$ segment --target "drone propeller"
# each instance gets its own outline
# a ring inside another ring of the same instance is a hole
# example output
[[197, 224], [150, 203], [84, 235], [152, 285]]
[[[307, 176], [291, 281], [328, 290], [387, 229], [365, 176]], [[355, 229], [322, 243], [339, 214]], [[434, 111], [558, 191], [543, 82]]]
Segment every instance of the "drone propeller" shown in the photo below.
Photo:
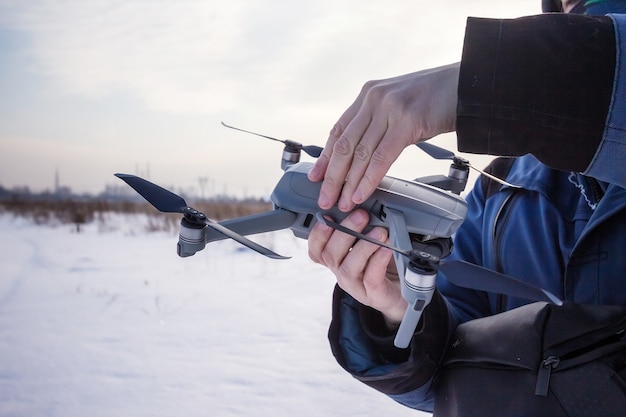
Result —
[[516, 188], [523, 188], [519, 186], [512, 184], [475, 167], [466, 159], [458, 156], [448, 150], [427, 142], [420, 142], [415, 145], [434, 158], [441, 160], [452, 160], [456, 164], [462, 166], [466, 166], [495, 181], [501, 184]]
[[415, 145], [427, 153], [432, 157], [439, 160], [446, 159], [455, 161], [458, 160], [463, 164], [469, 164], [469, 162], [463, 158], [458, 157], [452, 152], [446, 149], [437, 146], [427, 142], [420, 142]]
[[207, 218], [205, 214], [188, 206], [183, 198], [157, 185], [137, 176], [128, 174], [115, 174], [115, 176], [121, 179], [134, 189], [159, 211], [169, 213], [180, 213], [184, 215], [186, 219], [193, 223], [205, 225], [244, 245], [251, 249], [268, 257], [274, 259], [289, 259], [274, 252], [258, 244], [214, 221]]
[[321, 212], [317, 212], [315, 217], [317, 221], [341, 232], [348, 234], [361, 240], [363, 240], [391, 250], [399, 253], [405, 256], [410, 258], [411, 254], [411, 251], [401, 249], [388, 244], [348, 228], [330, 219], [324, 217]]
[[275, 141], [280, 142], [286, 145], [286, 147], [292, 148], [296, 150], [302, 150], [310, 156], [315, 158], [319, 157], [323, 149], [323, 148], [318, 146], [312, 145], [307, 145], [305, 146], [297, 142], [289, 140], [284, 140], [278, 139], [257, 133], [249, 131], [243, 129], [228, 125], [223, 122], [221, 122], [222, 125], [228, 128], [240, 131], [262, 137]]
[[446, 275], [447, 279], [454, 284], [460, 287], [481, 290], [493, 293], [504, 294], [534, 301], [545, 301], [558, 305], [562, 305], [563, 301], [548, 291], [529, 284], [511, 277], [462, 260], [453, 260], [440, 263], [440, 268]]
[[[564, 303], [553, 294], [545, 290], [508, 276], [469, 262], [458, 260], [440, 260], [439, 269], [446, 274], [446, 278], [455, 285], [461, 287], [517, 297], [533, 301], [544, 301], [559, 305]], [[320, 214], [315, 217], [321, 222], [335, 229], [352, 236], [397, 252], [407, 257], [411, 260], [422, 257], [419, 251], [413, 250], [409, 251], [392, 246], [355, 231], [324, 217]]]

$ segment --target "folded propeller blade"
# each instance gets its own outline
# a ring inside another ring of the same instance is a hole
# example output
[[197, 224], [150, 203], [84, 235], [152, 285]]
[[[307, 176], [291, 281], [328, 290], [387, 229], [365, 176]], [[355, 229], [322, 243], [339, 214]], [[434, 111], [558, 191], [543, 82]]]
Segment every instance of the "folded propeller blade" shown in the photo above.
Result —
[[440, 270], [444, 273], [447, 279], [455, 285], [461, 287], [517, 297], [532, 301], [543, 301], [552, 303], [558, 305], [562, 305], [563, 301], [553, 294], [548, 291], [511, 277], [477, 265], [461, 260], [452, 260], [448, 261], [442, 260], [439, 266]]
[[212, 221], [207, 218], [205, 222], [208, 226], [212, 228], [245, 246], [263, 255], [272, 259], [290, 259], [290, 257], [282, 256], [259, 244], [235, 232], [216, 222]]
[[[510, 276], [496, 272], [481, 266], [460, 260], [444, 260], [439, 261], [439, 270], [443, 272], [448, 280], [457, 286], [461, 287], [517, 297], [532, 301], [544, 301], [559, 305], [564, 303], [557, 297], [548, 291], [518, 280]], [[390, 249], [410, 258], [414, 254], [410, 251], [397, 248], [346, 227], [322, 216], [319, 212], [316, 216], [317, 220], [337, 230], [368, 242]]]
[[228, 128], [236, 130], [254, 135], [275, 141], [280, 142], [288, 146], [303, 150], [306, 153], [312, 157], [316, 158], [319, 157], [323, 149], [322, 147], [314, 145], [303, 145], [295, 141], [289, 140], [284, 140], [275, 138], [261, 134], [239, 128], [229, 125], [223, 122], [221, 122], [222, 125]]
[[183, 198], [173, 193], [168, 190], [137, 176], [128, 174], [118, 174], [120, 173], [114, 175], [121, 179], [136, 191], [158, 210], [162, 212], [171, 213], [183, 213], [188, 206]]
[[443, 160], [445, 159], [454, 161], [456, 163], [466, 164], [469, 168], [473, 169], [482, 175], [486, 176], [499, 183], [514, 188], [522, 188], [522, 187], [508, 182], [473, 166], [469, 161], [456, 155], [452, 152], [448, 150], [427, 142], [420, 142], [415, 145], [435, 159]]
[[179, 213], [184, 215], [190, 220], [203, 223], [230, 238], [251, 249], [272, 259], [290, 259], [272, 251], [264, 246], [260, 245], [214, 221], [207, 218], [205, 214], [188, 206], [184, 199], [168, 190], [142, 178], [134, 175], [126, 174], [115, 174], [115, 176], [123, 180], [159, 211], [169, 213]]
[[302, 145], [301, 149], [310, 156], [316, 158], [318, 158], [323, 150], [323, 148], [319, 146], [313, 145]]
[[443, 159], [454, 160], [457, 156], [452, 152], [448, 150], [432, 144], [427, 142], [420, 142], [415, 145], [435, 159], [441, 160]]

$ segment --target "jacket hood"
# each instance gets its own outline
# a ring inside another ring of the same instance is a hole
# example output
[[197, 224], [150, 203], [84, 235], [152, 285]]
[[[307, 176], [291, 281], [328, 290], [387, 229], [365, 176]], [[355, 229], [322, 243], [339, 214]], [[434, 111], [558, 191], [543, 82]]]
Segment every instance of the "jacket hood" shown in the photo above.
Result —
[[578, 14], [602, 15], [610, 13], [626, 13], [626, 0], [563, 0], [542, 0], [542, 10], [544, 13], [557, 12], [564, 12]]

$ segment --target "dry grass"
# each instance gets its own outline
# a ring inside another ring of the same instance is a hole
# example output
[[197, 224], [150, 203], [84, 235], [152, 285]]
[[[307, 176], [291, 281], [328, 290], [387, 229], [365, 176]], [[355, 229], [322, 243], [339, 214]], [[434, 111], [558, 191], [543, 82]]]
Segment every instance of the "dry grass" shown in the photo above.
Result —
[[[31, 220], [37, 224], [54, 225], [59, 224], [73, 224], [79, 233], [82, 225], [96, 221], [103, 225], [110, 213], [133, 215], [145, 215], [147, 219], [145, 229], [152, 232], [161, 231], [177, 231], [180, 220], [180, 217], [165, 213], [161, 213], [146, 202], [128, 201], [111, 201], [99, 199], [47, 199], [14, 197], [0, 202], [0, 213], [10, 213], [17, 217], [23, 217]], [[221, 220], [258, 213], [272, 209], [271, 203], [259, 200], [222, 200], [218, 201], [208, 201], [194, 202], [193, 207], [205, 213], [210, 219]]]

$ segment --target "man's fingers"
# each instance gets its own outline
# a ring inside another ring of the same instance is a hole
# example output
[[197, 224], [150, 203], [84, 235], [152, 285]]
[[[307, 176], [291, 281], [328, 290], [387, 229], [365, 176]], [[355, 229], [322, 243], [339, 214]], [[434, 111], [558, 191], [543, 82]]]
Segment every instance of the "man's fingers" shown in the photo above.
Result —
[[[375, 265], [370, 266], [371, 261], [377, 259], [376, 256], [377, 251], [382, 250], [381, 260], [390, 255], [385, 253], [390, 251], [375, 244], [360, 239], [353, 247], [341, 264], [337, 276], [340, 287], [351, 294], [358, 300], [367, 305], [372, 305], [371, 295], [368, 292], [364, 282], [365, 277], [369, 275], [370, 282], [378, 281], [382, 286], [385, 279], [386, 264], [383, 268], [375, 268], [380, 265], [380, 258]], [[386, 240], [387, 236], [386, 228], [376, 227], [369, 232], [368, 236], [374, 239], [382, 241]]]
[[[338, 203], [339, 210], [346, 211], [351, 210], [356, 205], [353, 196], [355, 191], [362, 181], [363, 177], [371, 163], [372, 157], [377, 153], [377, 149], [381, 140], [384, 136], [387, 129], [387, 124], [385, 119], [376, 118], [372, 120], [354, 149], [352, 162], [346, 175], [346, 179]], [[374, 185], [373, 191], [380, 181]], [[364, 201], [359, 201], [358, 204], [362, 203]]]
[[[340, 265], [354, 244], [356, 238], [348, 234], [338, 231], [322, 222], [317, 222], [311, 230], [308, 240], [309, 256], [312, 260], [327, 267], [336, 274]], [[346, 227], [356, 231], [361, 231], [367, 226], [369, 219], [367, 212], [361, 209], [350, 214], [343, 220], [341, 224]]]
[[391, 299], [396, 299], [398, 294], [393, 294], [393, 290], [399, 287], [387, 279], [386, 272], [389, 264], [392, 260], [392, 251], [385, 248], [380, 248], [371, 255], [368, 261], [368, 266], [363, 277], [363, 287], [368, 299], [372, 300], [370, 305], [375, 308], [388, 308], [387, 302]]
[[351, 196], [351, 201], [355, 204], [362, 204], [374, 191], [388, 171], [393, 163], [402, 152], [405, 147], [405, 142], [404, 138], [399, 136], [404, 132], [400, 132], [396, 129], [387, 129], [373, 150], [365, 170], [360, 176], [359, 181]]
[[362, 103], [363, 92], [362, 91], [355, 100], [344, 112], [332, 128], [330, 132], [325, 146], [320, 156], [315, 163], [308, 176], [311, 181], [316, 182], [323, 180], [332, 155], [334, 146], [335, 144], [343, 134], [346, 128], [356, 115], [361, 107]]
[[334, 229], [321, 222], [317, 222], [311, 230], [308, 239], [308, 254], [311, 260], [319, 264], [323, 264], [323, 259], [322, 254], [330, 237], [334, 231]]
[[339, 120], [333, 127], [330, 132], [326, 143], [319, 157], [318, 157], [308, 175], [309, 180], [316, 182], [323, 180], [333, 151], [334, 145], [341, 135], [344, 129]]
[[[329, 209], [337, 202], [352, 164], [353, 160], [354, 151], [364, 133], [365, 133], [370, 123], [369, 115], [360, 112], [350, 122], [339, 138], [334, 144], [330, 158], [327, 165], [323, 183], [320, 189], [320, 195], [318, 201], [318, 205], [324, 209]], [[342, 211], [348, 211], [354, 207], [345, 207]]]

